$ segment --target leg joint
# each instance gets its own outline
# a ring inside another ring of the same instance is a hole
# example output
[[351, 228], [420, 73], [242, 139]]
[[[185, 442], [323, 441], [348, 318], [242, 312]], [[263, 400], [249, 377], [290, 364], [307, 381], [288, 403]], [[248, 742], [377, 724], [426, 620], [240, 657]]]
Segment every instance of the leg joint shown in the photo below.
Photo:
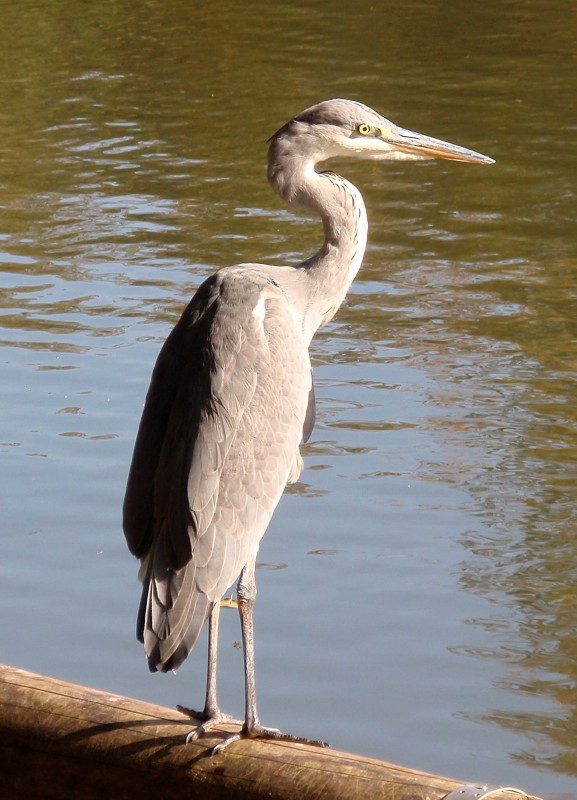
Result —
[[254, 570], [254, 565], [251, 569], [247, 564], [242, 571], [237, 586], [237, 594], [239, 606], [249, 603], [254, 603], [257, 592]]

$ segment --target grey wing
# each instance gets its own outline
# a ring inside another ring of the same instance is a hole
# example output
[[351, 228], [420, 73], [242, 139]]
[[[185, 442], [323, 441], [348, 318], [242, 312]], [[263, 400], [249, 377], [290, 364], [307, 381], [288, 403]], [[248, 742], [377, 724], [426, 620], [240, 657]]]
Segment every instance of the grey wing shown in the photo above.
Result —
[[[145, 580], [139, 626], [152, 669], [176, 669], [193, 646], [212, 604], [218, 601], [256, 549], [288, 479], [302, 433], [311, 383], [309, 357], [283, 296], [266, 290], [266, 301], [261, 300], [262, 286], [232, 279], [215, 282], [208, 311], [199, 316], [193, 300], [161, 352], [149, 394], [162, 397], [158, 383], [177, 346], [178, 377], [164, 426], [160, 448], [152, 488], [153, 508], [152, 535], [146, 539], [151, 551], [147, 559], [145, 541], [135, 534], [128, 514], [127, 538], [135, 553], [145, 558]], [[139, 493], [129, 479], [128, 504], [129, 513]], [[146, 402], [141, 428], [153, 415]]]
[[[200, 420], [200, 410], [210, 390], [210, 355], [205, 346], [218, 305], [217, 283], [213, 278], [203, 283], [163, 345], [153, 371], [136, 439], [123, 505], [123, 527], [130, 552], [142, 559], [148, 556], [157, 537], [158, 507], [158, 492], [159, 466], [168, 431], [176, 422], [174, 416], [178, 397], [183, 391], [183, 381], [188, 383], [189, 389], [186, 409], [181, 409], [181, 418], [186, 412], [187, 420], [181, 419], [177, 423], [187, 431], [184, 438], [173, 437], [176, 441], [171, 456], [174, 474], [180, 476], [178, 489], [181, 493], [186, 480], [187, 439], [195, 440]], [[190, 559], [191, 547], [187, 532], [191, 514], [183, 503], [167, 509], [171, 520], [171, 529], [178, 532], [170, 543], [173, 550], [171, 562], [176, 569]]]

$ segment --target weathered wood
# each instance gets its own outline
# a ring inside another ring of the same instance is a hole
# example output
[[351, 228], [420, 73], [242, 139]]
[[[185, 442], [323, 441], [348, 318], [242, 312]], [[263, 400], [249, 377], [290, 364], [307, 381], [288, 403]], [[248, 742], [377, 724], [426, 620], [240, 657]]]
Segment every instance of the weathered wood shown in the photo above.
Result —
[[[184, 738], [192, 723], [177, 711], [0, 665], [0, 767], [1, 795], [6, 800], [32, 798], [39, 800], [94, 800], [112, 796], [117, 800], [189, 800], [256, 800], [267, 799], [284, 800], [438, 800], [463, 784], [457, 781], [334, 750], [283, 742], [240, 741], [215, 757], [208, 756], [209, 748], [218, 742], [229, 725], [195, 743], [185, 744]], [[524, 794], [501, 791], [490, 800], [539, 800]]]

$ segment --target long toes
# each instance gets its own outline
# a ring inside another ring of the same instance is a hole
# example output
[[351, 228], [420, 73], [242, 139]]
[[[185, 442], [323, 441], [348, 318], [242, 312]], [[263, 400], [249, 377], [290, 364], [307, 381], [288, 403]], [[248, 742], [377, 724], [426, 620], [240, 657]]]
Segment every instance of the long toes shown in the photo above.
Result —
[[213, 748], [212, 754], [220, 752], [234, 742], [244, 738], [259, 739], [269, 739], [277, 741], [284, 741], [315, 746], [326, 748], [330, 746], [328, 743], [321, 740], [316, 740], [285, 733], [276, 728], [266, 727], [257, 722], [249, 731], [245, 724], [239, 733], [228, 735], [224, 740]]
[[196, 740], [207, 732], [211, 728], [210, 722], [212, 721], [208, 720], [192, 730], [187, 734], [185, 741], [188, 744]]
[[243, 738], [243, 734], [240, 731], [239, 733], [231, 734], [224, 739], [216, 745], [214, 747], [211, 751], [211, 757], [221, 752], [227, 748], [233, 743]]
[[[329, 747], [329, 744], [320, 740], [315, 740], [284, 733], [278, 729], [265, 727], [257, 723], [249, 732], [244, 726], [239, 732], [226, 735], [224, 739], [212, 748], [211, 752], [211, 756], [221, 753], [232, 744], [242, 739], [248, 738], [257, 739], [268, 739], [276, 741], [286, 741], [301, 744], [323, 747]], [[195, 730], [188, 736], [196, 739]], [[201, 725], [197, 731], [204, 727]]]
[[206, 720], [207, 717], [204, 711], [198, 711], [181, 705], [177, 705], [175, 709], [180, 712], [191, 718], [202, 720]]
[[223, 739], [211, 749], [211, 756], [222, 752], [232, 744], [244, 738], [261, 739], [268, 739], [276, 741], [284, 741], [320, 747], [329, 747], [328, 743], [321, 740], [316, 740], [285, 733], [276, 728], [266, 727], [257, 722], [249, 729], [239, 721], [222, 713], [219, 709], [198, 711], [178, 705], [177, 710], [191, 718], [199, 720], [199, 725], [189, 732], [186, 737], [186, 744], [199, 739], [221, 723], [233, 723], [243, 727], [238, 732], [225, 734]]
[[285, 741], [316, 746], [325, 748], [330, 746], [328, 743], [321, 740], [316, 740], [285, 733], [275, 728], [266, 727], [258, 724], [248, 733], [243, 734], [251, 738], [257, 738], [270, 739], [278, 741]]
[[219, 716], [207, 718], [207, 719], [187, 734], [186, 743], [189, 743], [198, 739], [216, 726], [221, 723], [235, 721], [225, 715], [219, 715]]
[[210, 713], [206, 711], [198, 712], [178, 705], [176, 709], [194, 719], [200, 720], [200, 724], [188, 733], [185, 742], [189, 743], [198, 739], [210, 731], [216, 726], [222, 723], [234, 723], [240, 726], [242, 723], [223, 713], [218, 710], [214, 712]]

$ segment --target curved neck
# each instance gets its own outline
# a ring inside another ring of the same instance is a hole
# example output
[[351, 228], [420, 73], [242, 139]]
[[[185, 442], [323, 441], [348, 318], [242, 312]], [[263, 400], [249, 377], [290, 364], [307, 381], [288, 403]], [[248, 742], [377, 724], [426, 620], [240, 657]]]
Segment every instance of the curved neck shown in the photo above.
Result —
[[277, 152], [276, 157], [269, 160], [269, 180], [272, 186], [289, 205], [319, 214], [322, 219], [324, 230], [324, 243], [316, 253], [297, 267], [307, 273], [306, 307], [303, 312], [303, 328], [312, 336], [317, 328], [329, 321], [337, 311], [361, 265], [367, 242], [367, 219], [365, 207], [361, 194], [352, 183], [332, 172], [317, 173], [313, 159], [295, 157], [282, 159]]

